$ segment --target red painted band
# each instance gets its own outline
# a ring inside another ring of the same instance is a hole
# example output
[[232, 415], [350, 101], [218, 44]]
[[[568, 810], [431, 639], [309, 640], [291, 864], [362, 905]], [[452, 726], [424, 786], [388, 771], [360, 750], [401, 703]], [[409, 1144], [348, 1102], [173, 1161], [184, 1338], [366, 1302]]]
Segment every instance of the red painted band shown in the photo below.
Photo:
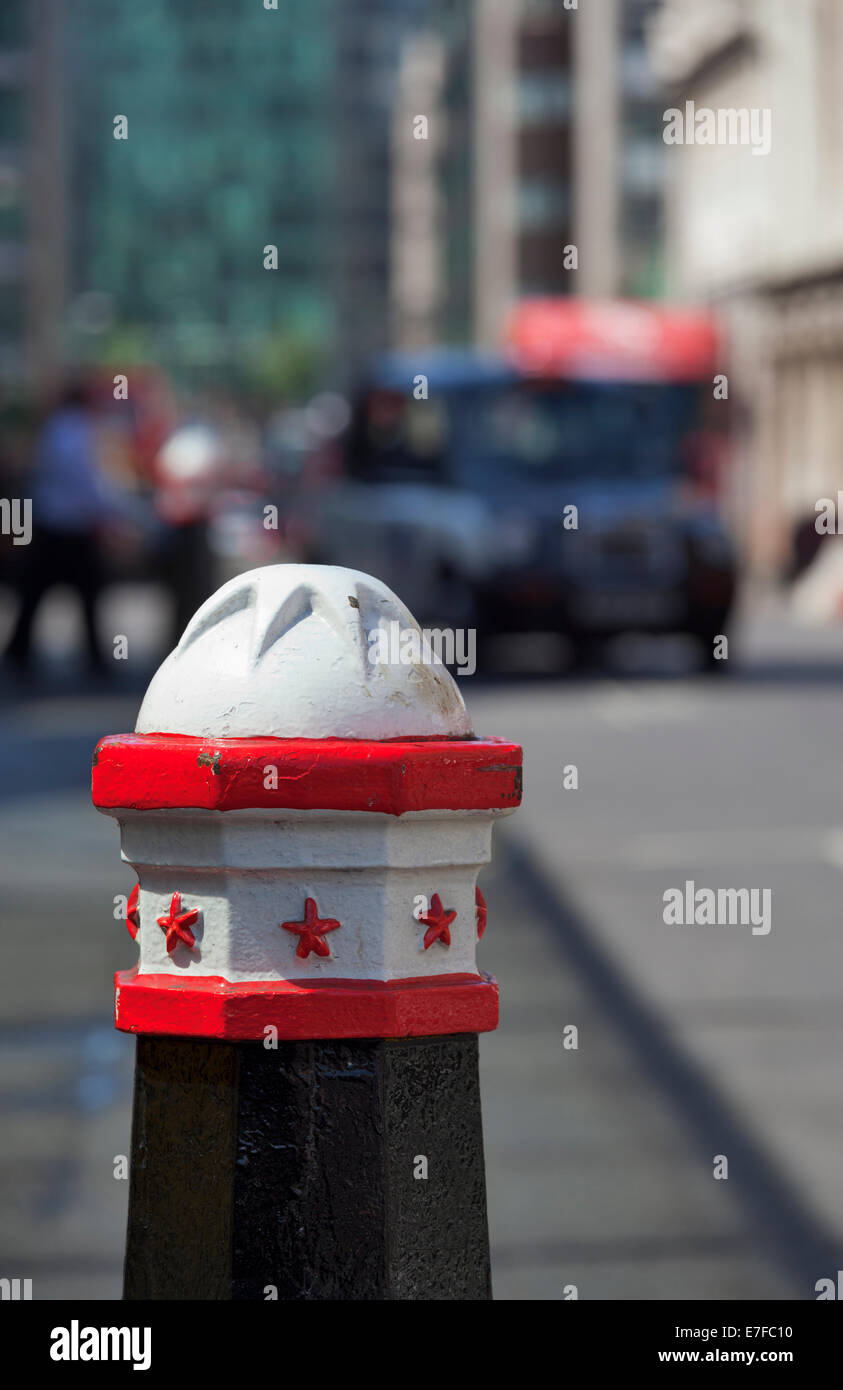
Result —
[[92, 797], [97, 808], [157, 809], [194, 808], [222, 811], [252, 808], [359, 810], [401, 814], [408, 811], [431, 809], [467, 810], [515, 807], [520, 804], [522, 749], [517, 745], [500, 739], [376, 741], [288, 739], [210, 739], [162, 734], [125, 734], [103, 738], [94, 754]]
[[373, 1038], [440, 1035], [494, 1030], [498, 1023], [498, 987], [492, 975], [455, 974], [388, 981], [312, 981], [305, 984], [278, 981], [230, 983], [219, 977], [186, 978], [168, 975], [138, 975], [136, 968], [115, 975], [115, 1027], [131, 1033], [239, 1040], [263, 1040], [267, 1026], [275, 1026], [279, 1040], [364, 1037]]

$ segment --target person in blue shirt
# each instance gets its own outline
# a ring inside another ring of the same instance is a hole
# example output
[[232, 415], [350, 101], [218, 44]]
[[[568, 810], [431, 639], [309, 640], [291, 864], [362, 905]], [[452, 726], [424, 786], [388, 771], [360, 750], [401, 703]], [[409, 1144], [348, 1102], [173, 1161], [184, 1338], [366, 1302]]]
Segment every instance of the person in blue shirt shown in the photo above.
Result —
[[22, 564], [19, 585], [20, 609], [6, 655], [19, 669], [27, 669], [31, 661], [32, 629], [39, 606], [46, 593], [58, 584], [68, 586], [78, 594], [82, 607], [89, 668], [101, 673], [106, 667], [97, 627], [97, 602], [104, 582], [99, 538], [103, 527], [126, 518], [129, 498], [104, 475], [98, 461], [96, 413], [90, 389], [81, 381], [66, 387], [55, 409], [47, 416], [35, 445], [34, 467], [29, 479], [32, 508], [32, 536]]

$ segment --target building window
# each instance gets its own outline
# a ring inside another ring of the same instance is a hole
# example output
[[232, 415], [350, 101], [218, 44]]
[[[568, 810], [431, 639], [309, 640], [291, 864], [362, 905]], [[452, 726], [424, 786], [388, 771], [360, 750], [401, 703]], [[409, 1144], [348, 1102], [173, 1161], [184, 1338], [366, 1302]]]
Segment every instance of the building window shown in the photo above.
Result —
[[522, 124], [543, 124], [567, 119], [571, 109], [571, 84], [568, 75], [557, 70], [551, 71], [531, 70], [520, 74], [518, 86], [518, 108]]
[[24, 94], [20, 89], [12, 88], [0, 88], [0, 146], [16, 146], [23, 142], [24, 135]]
[[13, 340], [21, 337], [24, 330], [24, 305], [23, 290], [20, 283], [2, 283], [0, 287], [0, 338], [7, 340]]
[[0, 7], [0, 49], [17, 49], [26, 47], [28, 35], [27, 12], [27, 0], [2, 0]]
[[622, 152], [621, 161], [621, 176], [624, 193], [639, 196], [657, 196], [663, 188], [665, 170], [663, 142], [645, 138], [638, 138], [629, 142]]
[[570, 209], [570, 199], [569, 190], [557, 182], [536, 179], [521, 181], [518, 191], [518, 216], [521, 227], [527, 230], [533, 230], [565, 221], [568, 217]]
[[24, 225], [22, 199], [22, 183], [19, 171], [9, 166], [0, 165], [0, 239], [18, 239], [23, 235]]

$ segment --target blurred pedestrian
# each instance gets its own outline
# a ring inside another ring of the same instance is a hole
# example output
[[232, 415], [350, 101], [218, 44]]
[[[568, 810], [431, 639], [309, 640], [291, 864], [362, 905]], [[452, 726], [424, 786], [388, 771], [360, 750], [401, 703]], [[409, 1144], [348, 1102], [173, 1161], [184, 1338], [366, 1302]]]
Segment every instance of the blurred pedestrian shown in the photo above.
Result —
[[170, 531], [169, 543], [163, 560], [162, 575], [173, 599], [170, 645], [175, 647], [194, 613], [214, 589], [214, 559], [209, 541], [209, 521], [215, 498], [225, 476], [227, 460], [220, 432], [205, 420], [197, 419], [175, 430], [160, 449], [155, 462], [155, 505], [158, 515]]
[[131, 513], [130, 497], [105, 476], [99, 464], [96, 413], [92, 389], [84, 380], [68, 383], [54, 409], [49, 413], [36, 440], [29, 488], [32, 504], [32, 537], [21, 562], [17, 585], [21, 605], [6, 655], [21, 671], [30, 667], [33, 624], [43, 597], [56, 585], [66, 585], [77, 592], [82, 606], [88, 663], [94, 673], [107, 669], [97, 628], [97, 603], [103, 584], [103, 568], [98, 533], [111, 522], [124, 522]]

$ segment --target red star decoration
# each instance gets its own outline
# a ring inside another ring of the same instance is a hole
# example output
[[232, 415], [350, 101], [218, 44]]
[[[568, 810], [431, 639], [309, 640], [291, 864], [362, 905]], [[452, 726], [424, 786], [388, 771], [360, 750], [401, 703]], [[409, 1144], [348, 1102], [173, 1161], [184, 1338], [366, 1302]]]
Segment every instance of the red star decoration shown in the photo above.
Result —
[[195, 943], [195, 937], [190, 928], [197, 921], [199, 914], [198, 908], [181, 912], [181, 893], [173, 893], [168, 915], [157, 918], [158, 924], [166, 933], [166, 948], [168, 953], [172, 953], [180, 943], [192, 948]]
[[139, 928], [139, 911], [138, 907], [139, 893], [139, 882], [134, 887], [127, 902], [126, 921], [127, 928], [132, 939], [136, 939]]
[[322, 939], [325, 934], [339, 928], [341, 924], [337, 919], [319, 918], [315, 899], [308, 897], [305, 903], [305, 916], [303, 922], [281, 922], [280, 927], [296, 934], [300, 937], [295, 954], [302, 959], [307, 959], [311, 951], [322, 957], [329, 957], [330, 951], [328, 943]]
[[476, 886], [475, 893], [477, 932], [478, 939], [481, 939], [486, 928], [487, 920], [487, 909], [485, 899], [479, 887], [480, 886]]
[[424, 937], [424, 949], [427, 950], [436, 940], [440, 940], [444, 946], [451, 946], [450, 926], [457, 914], [455, 910], [444, 910], [438, 894], [434, 894], [431, 899], [429, 912], [420, 914], [418, 920], [428, 927]]

